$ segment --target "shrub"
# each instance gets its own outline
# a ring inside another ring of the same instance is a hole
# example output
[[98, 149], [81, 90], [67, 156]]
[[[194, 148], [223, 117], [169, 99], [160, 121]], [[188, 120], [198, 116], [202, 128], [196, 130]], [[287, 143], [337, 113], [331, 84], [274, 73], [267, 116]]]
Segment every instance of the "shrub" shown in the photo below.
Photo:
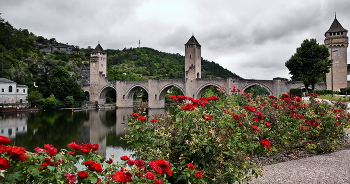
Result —
[[[273, 96], [261, 97], [253, 101], [249, 95], [238, 89], [232, 88], [233, 94], [226, 97], [224, 93], [226, 89], [218, 88], [221, 93], [220, 99], [215, 96], [201, 98], [197, 100], [187, 96], [168, 96], [175, 101], [182, 102], [183, 106], [177, 106], [174, 115], [166, 114], [147, 118], [133, 113], [133, 118], [128, 124], [126, 139], [132, 144], [135, 152], [134, 156], [141, 158], [163, 158], [170, 161], [176, 170], [181, 171], [185, 169], [183, 165], [187, 163], [192, 163], [203, 172], [203, 180], [208, 183], [232, 183], [236, 181], [243, 181], [250, 180], [253, 176], [258, 177], [261, 173], [262, 167], [249, 159], [254, 156], [256, 157], [289, 152], [296, 150], [303, 150], [315, 153], [331, 152], [338, 146], [339, 136], [349, 124], [349, 115], [345, 109], [339, 109], [326, 102], [316, 100], [317, 94], [310, 93], [310, 101], [304, 101], [298, 96], [285, 94], [278, 98]], [[188, 183], [189, 178], [181, 172], [175, 172], [170, 179], [171, 183]]]

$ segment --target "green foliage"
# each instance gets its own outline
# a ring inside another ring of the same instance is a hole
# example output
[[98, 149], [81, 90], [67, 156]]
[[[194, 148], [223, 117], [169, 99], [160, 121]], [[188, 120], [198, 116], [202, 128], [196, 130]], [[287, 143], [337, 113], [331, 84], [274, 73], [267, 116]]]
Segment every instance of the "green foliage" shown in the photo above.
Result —
[[[332, 94], [332, 90], [315, 90], [314, 92], [319, 95], [323, 95]], [[334, 91], [333, 94], [337, 94], [340, 92]]]
[[[224, 94], [226, 88], [219, 88], [221, 99], [217, 101], [217, 97], [207, 97], [196, 100], [189, 97], [177, 96], [168, 96], [176, 101], [182, 101], [185, 105], [176, 107], [174, 115], [165, 114], [148, 118], [133, 113], [128, 128], [125, 138], [132, 146], [136, 157], [152, 159], [157, 158], [164, 158], [170, 161], [177, 170], [183, 170], [186, 163], [192, 163], [203, 172], [205, 183], [231, 183], [238, 181], [248, 180], [253, 176], [257, 177], [261, 172], [261, 168], [249, 158], [279, 154], [287, 154], [297, 151], [305, 151], [313, 153], [326, 153], [334, 151], [339, 145], [339, 137], [350, 124], [348, 120], [349, 114], [346, 110], [346, 106], [336, 104], [332, 105], [327, 102], [315, 100], [316, 94], [311, 94], [310, 101], [303, 101], [300, 97], [284, 94], [279, 98], [272, 96], [258, 96], [255, 100], [251, 100], [249, 95], [238, 89], [231, 89], [235, 93], [227, 98]], [[171, 179], [171, 183], [189, 183], [188, 178], [179, 171]], [[193, 103], [188, 104], [189, 100]]]
[[42, 99], [41, 98], [40, 105], [41, 105], [40, 108], [46, 110], [56, 110], [60, 108], [61, 106], [62, 108], [62, 103], [57, 99], [56, 99], [54, 95], [50, 95], [48, 98]]
[[329, 55], [330, 55], [328, 49], [325, 45], [319, 45], [315, 39], [309, 39], [311, 40], [305, 39], [301, 45], [301, 47], [297, 48], [296, 53], [287, 61], [286, 61], [285, 65], [289, 70], [293, 80], [299, 80], [303, 82], [306, 89], [311, 85], [311, 91], [313, 91], [316, 83], [321, 81], [325, 79], [325, 76], [332, 64], [332, 61], [328, 59]]
[[298, 88], [292, 88], [291, 90], [290, 88], [289, 94], [292, 95], [298, 96], [301, 97], [303, 96], [303, 92], [302, 89]]
[[36, 91], [32, 91], [28, 94], [27, 99], [27, 101], [30, 103], [32, 107], [37, 106], [40, 102], [40, 101], [43, 97], [41, 93], [40, 92], [35, 90]]

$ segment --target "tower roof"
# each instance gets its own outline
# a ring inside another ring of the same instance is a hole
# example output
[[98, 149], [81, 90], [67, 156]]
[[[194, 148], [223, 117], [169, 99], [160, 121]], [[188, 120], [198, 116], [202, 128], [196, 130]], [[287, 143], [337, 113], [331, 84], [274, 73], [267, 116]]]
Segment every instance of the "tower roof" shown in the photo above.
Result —
[[339, 22], [336, 17], [335, 18], [329, 29], [326, 33], [331, 32], [340, 32], [344, 31], [342, 32], [347, 32], [347, 30], [343, 28], [341, 24]]
[[101, 45], [99, 43], [94, 50], [93, 49], [92, 53], [105, 53]]
[[192, 36], [185, 45], [197, 45], [201, 46], [193, 35]]

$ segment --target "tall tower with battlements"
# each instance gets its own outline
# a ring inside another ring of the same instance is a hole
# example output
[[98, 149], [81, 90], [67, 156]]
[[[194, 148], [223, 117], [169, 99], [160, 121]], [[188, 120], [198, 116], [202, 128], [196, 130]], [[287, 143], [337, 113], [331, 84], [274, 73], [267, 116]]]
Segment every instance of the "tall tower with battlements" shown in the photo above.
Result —
[[343, 28], [335, 16], [335, 18], [329, 29], [325, 34], [325, 38], [324, 43], [329, 49], [330, 57], [333, 61], [332, 66], [329, 73], [327, 73], [326, 77], [326, 81], [327, 89], [330, 90], [338, 91], [342, 88], [347, 87], [347, 73], [348, 75], [347, 66], [347, 53], [348, 41], [347, 30]]
[[194, 36], [192, 36], [185, 45], [185, 79], [188, 80], [193, 80], [197, 78], [201, 78], [201, 46], [198, 42]]
[[104, 51], [100, 44], [98, 44], [95, 49], [91, 52], [90, 63], [90, 84], [94, 84], [99, 83], [99, 79], [100, 75], [104, 75], [106, 78], [107, 74], [107, 53], [105, 52]]

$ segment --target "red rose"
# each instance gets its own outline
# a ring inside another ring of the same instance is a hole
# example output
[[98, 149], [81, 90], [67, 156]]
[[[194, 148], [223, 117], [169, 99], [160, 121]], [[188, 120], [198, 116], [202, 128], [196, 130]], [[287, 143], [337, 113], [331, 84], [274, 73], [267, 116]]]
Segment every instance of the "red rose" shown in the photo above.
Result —
[[202, 115], [202, 118], [206, 121], [208, 121], [212, 119], [213, 118], [209, 115]]
[[154, 184], [163, 184], [163, 181], [161, 180], [154, 180]]
[[270, 150], [270, 142], [267, 138], [265, 139], [260, 141], [260, 143], [261, 145], [269, 150]]
[[155, 119], [151, 119], [150, 122], [157, 122], [159, 121]]
[[235, 120], [239, 120], [239, 116], [235, 114], [231, 114], [231, 115]]
[[202, 176], [202, 172], [197, 170], [196, 172], [195, 170], [195, 174], [197, 178], [201, 178]]
[[3, 170], [9, 167], [10, 163], [6, 158], [0, 158], [0, 170]]
[[135, 161], [135, 165], [139, 167], [143, 167], [145, 164], [145, 162], [144, 161], [140, 159], [136, 159]]
[[77, 143], [75, 142], [71, 142], [73, 143], [70, 143], [67, 145], [68, 147], [76, 150], [80, 150], [81, 146]]
[[140, 116], [136, 118], [138, 119], [137, 120], [141, 121], [145, 121], [147, 118], [144, 116]]
[[147, 172], [145, 175], [145, 177], [149, 180], [154, 180], [155, 178], [155, 177], [154, 173], [150, 172]]
[[98, 172], [102, 172], [102, 168], [100, 164], [96, 162], [94, 164], [93, 163], [89, 169], [90, 170]]
[[123, 156], [119, 158], [122, 160], [129, 160], [129, 157], [127, 156]]
[[257, 131], [258, 129], [258, 127], [256, 126], [251, 126], [251, 128], [253, 131]]
[[135, 160], [127, 160], [127, 162], [126, 163], [131, 166], [135, 164]]
[[79, 171], [78, 174], [79, 178], [84, 179], [88, 177], [88, 173], [85, 171]]
[[264, 124], [269, 127], [272, 125], [270, 123], [265, 121]]
[[115, 181], [123, 183], [126, 182], [126, 179], [122, 171], [119, 171], [112, 173], [111, 176]]
[[0, 144], [3, 144], [10, 143], [10, 139], [6, 137], [2, 136], [0, 136]]
[[191, 163], [187, 163], [189, 164], [184, 165], [191, 170], [194, 170], [194, 165]]
[[181, 106], [181, 108], [182, 110], [191, 111], [195, 109], [195, 106], [192, 104], [186, 104], [185, 106]]
[[111, 159], [107, 160], [106, 159], [105, 163], [112, 164], [113, 162], [113, 160]]
[[138, 117], [138, 113], [131, 113], [131, 116], [136, 117]]
[[239, 121], [236, 123], [240, 126], [242, 126], [244, 124], [240, 121]]

